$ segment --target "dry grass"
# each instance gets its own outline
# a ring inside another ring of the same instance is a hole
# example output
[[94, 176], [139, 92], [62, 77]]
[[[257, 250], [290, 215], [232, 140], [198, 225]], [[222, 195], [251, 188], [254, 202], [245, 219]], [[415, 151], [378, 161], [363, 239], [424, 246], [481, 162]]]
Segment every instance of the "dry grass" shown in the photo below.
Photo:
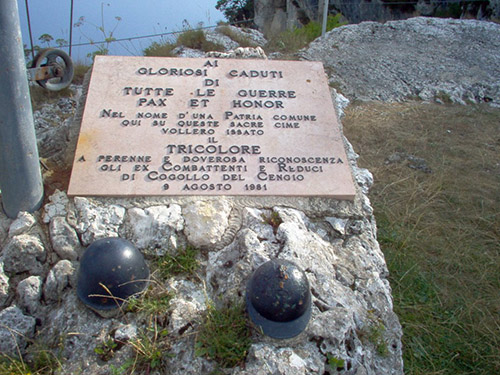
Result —
[[[500, 371], [500, 110], [484, 106], [435, 105], [418, 102], [402, 104], [355, 104], [348, 108], [344, 122], [344, 132], [360, 156], [359, 164], [374, 173], [375, 181], [371, 196], [379, 229], [379, 237], [390, 271], [396, 310], [403, 326], [405, 370], [407, 374], [492, 374]], [[415, 158], [421, 158], [420, 164], [429, 167], [431, 172], [409, 168]], [[391, 154], [394, 162], [387, 162]]]

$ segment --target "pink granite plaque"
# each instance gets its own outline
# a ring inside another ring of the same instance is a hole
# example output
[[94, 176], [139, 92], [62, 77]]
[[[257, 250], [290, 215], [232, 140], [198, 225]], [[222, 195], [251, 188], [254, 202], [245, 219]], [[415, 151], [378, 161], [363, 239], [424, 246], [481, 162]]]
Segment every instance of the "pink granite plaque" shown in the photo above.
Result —
[[317, 62], [251, 60], [96, 56], [80, 131], [68, 194], [84, 196], [225, 195], [272, 196], [321, 196], [342, 199], [353, 199], [356, 192], [322, 64]]

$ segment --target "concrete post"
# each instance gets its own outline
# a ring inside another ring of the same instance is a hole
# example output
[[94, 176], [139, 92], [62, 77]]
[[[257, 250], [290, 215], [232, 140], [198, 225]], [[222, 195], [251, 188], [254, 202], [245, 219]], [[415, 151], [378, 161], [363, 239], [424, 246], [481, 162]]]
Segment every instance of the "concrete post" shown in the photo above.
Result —
[[0, 52], [3, 57], [0, 66], [0, 186], [3, 208], [9, 218], [15, 218], [20, 211], [34, 212], [40, 208], [43, 198], [43, 188], [33, 118], [20, 26], [17, 0], [0, 0]]

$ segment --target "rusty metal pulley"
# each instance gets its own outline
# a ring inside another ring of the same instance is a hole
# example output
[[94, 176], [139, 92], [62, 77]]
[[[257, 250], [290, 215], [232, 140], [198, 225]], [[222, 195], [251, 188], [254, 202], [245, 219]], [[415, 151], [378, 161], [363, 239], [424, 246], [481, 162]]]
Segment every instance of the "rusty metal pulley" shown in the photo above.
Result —
[[29, 78], [33, 81], [35, 81], [42, 87], [51, 91], [59, 91], [69, 86], [73, 78], [74, 72], [73, 63], [69, 55], [68, 55], [62, 50], [51, 48], [40, 50], [35, 58], [31, 67], [28, 71]]

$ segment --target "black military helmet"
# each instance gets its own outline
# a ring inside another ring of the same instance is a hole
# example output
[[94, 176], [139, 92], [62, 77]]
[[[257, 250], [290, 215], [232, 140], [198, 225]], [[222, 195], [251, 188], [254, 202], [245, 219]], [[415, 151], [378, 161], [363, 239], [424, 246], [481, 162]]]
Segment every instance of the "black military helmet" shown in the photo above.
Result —
[[124, 300], [143, 291], [148, 284], [149, 270], [143, 256], [133, 244], [123, 238], [105, 238], [93, 242], [85, 251], [80, 262], [77, 285], [77, 293], [82, 302], [95, 310], [109, 310], [118, 308]]
[[305, 273], [290, 261], [275, 259], [265, 263], [256, 270], [247, 284], [246, 297], [247, 310], [253, 322], [262, 329], [263, 333], [274, 338], [285, 339], [294, 337], [301, 333], [306, 327], [311, 315], [311, 296], [309, 284]]

